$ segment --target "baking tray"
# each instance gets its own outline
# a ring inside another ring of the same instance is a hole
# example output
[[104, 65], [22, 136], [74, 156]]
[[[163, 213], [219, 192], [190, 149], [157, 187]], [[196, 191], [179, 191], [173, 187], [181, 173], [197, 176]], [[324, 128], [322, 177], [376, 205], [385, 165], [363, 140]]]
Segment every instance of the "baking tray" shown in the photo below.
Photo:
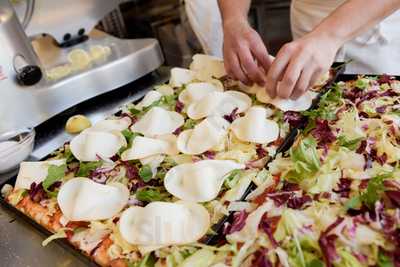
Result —
[[[17, 217], [31, 225], [46, 237], [52, 235], [52, 233], [29, 217], [10, 204], [0, 195], [0, 203], [6, 208], [14, 213]], [[99, 266], [90, 258], [75, 247], [65, 239], [58, 239], [53, 241], [60, 245], [89, 266]], [[215, 233], [216, 234], [207, 236], [201, 241], [204, 243], [210, 245], [214, 244], [221, 239], [223, 233], [222, 232], [224, 224], [232, 220], [233, 213], [230, 213], [230, 215], [223, 218], [216, 224], [212, 228]], [[337, 79], [339, 75], [344, 71], [344, 63], [333, 63], [334, 74], [330, 81], [324, 86], [316, 100], [313, 103], [311, 109], [315, 108], [318, 104], [318, 100], [321, 95], [326, 92]], [[277, 150], [277, 154], [287, 151], [293, 143], [301, 127], [293, 128], [292, 129]], [[251, 184], [247, 189], [241, 199], [244, 200], [256, 188], [255, 184]], [[6, 184], [14, 185], [16, 180], [16, 175], [0, 184], [0, 189]], [[141, 98], [131, 103], [136, 103], [143, 99]], [[42, 160], [47, 158], [52, 154], [50, 154], [41, 159]], [[266, 164], [270, 163], [274, 158], [271, 158]], [[116, 115], [121, 111], [117, 111]]]

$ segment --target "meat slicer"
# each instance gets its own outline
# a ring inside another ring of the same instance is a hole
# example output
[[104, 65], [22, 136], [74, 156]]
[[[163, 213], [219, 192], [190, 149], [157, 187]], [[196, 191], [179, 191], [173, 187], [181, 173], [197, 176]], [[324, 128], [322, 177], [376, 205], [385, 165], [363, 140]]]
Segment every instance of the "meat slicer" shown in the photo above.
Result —
[[[100, 20], [117, 7], [120, 1], [116, 0], [35, 0], [15, 1], [0, 0], [0, 133], [25, 127], [34, 127], [63, 111], [79, 103], [127, 84], [157, 69], [163, 62], [162, 52], [156, 39], [120, 39], [94, 28]], [[58, 67], [65, 65], [73, 50], [88, 51], [94, 47], [107, 47], [107, 55], [98, 60], [92, 62], [83, 68], [75, 69], [66, 75], [55, 78], [49, 77], [48, 73]]]

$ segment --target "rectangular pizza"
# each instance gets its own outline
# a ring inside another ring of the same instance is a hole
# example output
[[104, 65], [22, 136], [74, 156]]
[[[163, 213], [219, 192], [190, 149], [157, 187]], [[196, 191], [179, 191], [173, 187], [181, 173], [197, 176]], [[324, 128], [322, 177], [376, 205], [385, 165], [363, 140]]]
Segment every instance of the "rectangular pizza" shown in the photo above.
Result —
[[372, 76], [361, 76], [336, 84], [330, 91], [323, 95], [317, 109], [302, 113], [309, 118], [308, 124], [288, 152], [277, 156], [268, 166], [263, 183], [247, 197], [248, 207], [234, 214], [233, 221], [225, 225], [226, 243], [239, 248], [240, 258], [234, 257], [233, 266], [294, 266], [298, 267], [325, 266], [380, 266], [400, 266], [400, 171], [399, 167], [400, 153], [400, 81], [385, 75], [380, 77]]
[[7, 202], [54, 234], [44, 241], [44, 246], [53, 239], [64, 238], [84, 254], [101, 266], [242, 266], [243, 250], [240, 243], [209, 246], [203, 243], [207, 235], [213, 234], [213, 225], [231, 212], [241, 212], [255, 205], [251, 202], [242, 201], [242, 197], [251, 184], [263, 186], [270, 176], [264, 167], [267, 161], [272, 158], [290, 130], [303, 122], [305, 117], [301, 112], [309, 108], [326, 80], [297, 100], [270, 99], [263, 88], [256, 86], [248, 87], [227, 78], [222, 61], [205, 55], [195, 55], [190, 69], [172, 68], [170, 81], [149, 91], [139, 103], [126, 105], [116, 114], [91, 126], [81, 115], [70, 120], [68, 128], [74, 130], [87, 127], [45, 160], [38, 162], [22, 162], [15, 185], [7, 185], [2, 188], [2, 194]]

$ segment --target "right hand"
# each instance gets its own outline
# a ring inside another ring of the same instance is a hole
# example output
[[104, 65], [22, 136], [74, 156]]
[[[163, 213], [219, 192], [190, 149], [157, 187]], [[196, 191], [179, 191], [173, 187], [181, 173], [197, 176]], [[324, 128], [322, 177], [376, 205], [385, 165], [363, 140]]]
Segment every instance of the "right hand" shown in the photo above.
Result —
[[223, 48], [225, 67], [228, 75], [232, 78], [238, 80], [247, 85], [252, 85], [254, 82], [261, 86], [265, 86], [266, 75], [274, 59], [269, 56], [266, 46], [258, 33], [253, 29], [251, 27], [245, 18], [241, 19], [235, 18], [233, 20], [225, 21], [223, 26], [224, 30], [224, 41]]

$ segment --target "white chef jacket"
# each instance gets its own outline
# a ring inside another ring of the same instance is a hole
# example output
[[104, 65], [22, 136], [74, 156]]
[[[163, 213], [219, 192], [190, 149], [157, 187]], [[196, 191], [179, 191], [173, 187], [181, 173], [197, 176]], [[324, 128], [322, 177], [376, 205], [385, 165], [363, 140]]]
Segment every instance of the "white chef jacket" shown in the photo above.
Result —
[[[400, 75], [400, 10], [390, 16], [374, 27], [351, 41], [345, 43], [338, 53], [336, 59], [338, 61], [344, 61], [353, 60], [346, 68], [346, 73], [352, 73], [381, 74], [383, 73], [396, 75]], [[185, 8], [191, 25], [203, 48], [206, 53], [222, 58], [222, 54], [223, 32], [221, 22], [221, 18], [216, 0], [185, 0]], [[294, 40], [310, 32], [326, 17], [347, 0], [292, 0], [291, 9], [291, 18], [292, 32]]]
[[[344, 44], [337, 55], [336, 61], [345, 61], [352, 60], [352, 62], [346, 66], [346, 73], [381, 74], [383, 73], [396, 75], [400, 75], [400, 11], [398, 11], [387, 18], [371, 29], [352, 40]], [[291, 15], [292, 32], [294, 39], [298, 38], [311, 31], [326, 17], [347, 0], [292, 0]]]

